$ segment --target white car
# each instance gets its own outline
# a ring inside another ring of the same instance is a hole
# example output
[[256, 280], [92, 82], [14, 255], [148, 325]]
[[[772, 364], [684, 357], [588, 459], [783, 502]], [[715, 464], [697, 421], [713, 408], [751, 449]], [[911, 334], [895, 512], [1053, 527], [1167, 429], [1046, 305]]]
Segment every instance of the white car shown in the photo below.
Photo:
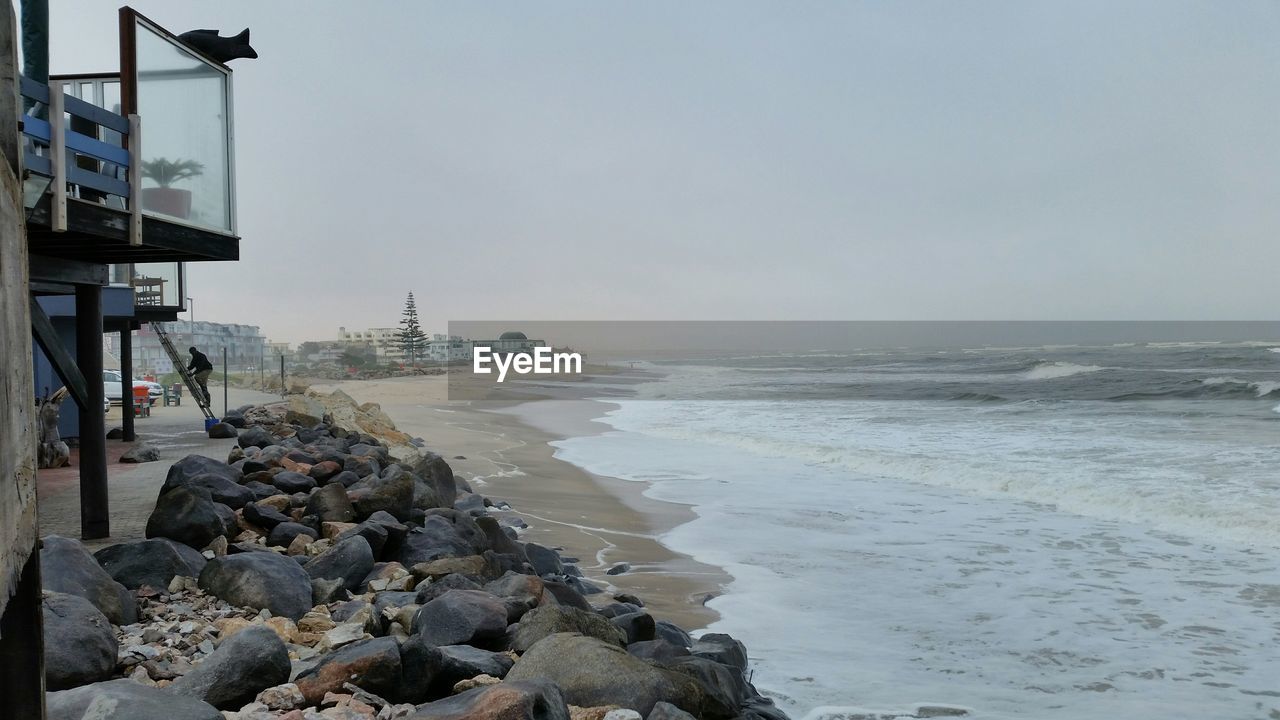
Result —
[[[104, 394], [109, 403], [122, 404], [121, 388], [122, 384], [122, 376], [120, 372], [115, 370], [103, 370]], [[133, 379], [132, 388], [143, 387], [148, 388], [148, 394], [152, 401], [164, 395], [163, 386], [157, 383], [143, 380]]]

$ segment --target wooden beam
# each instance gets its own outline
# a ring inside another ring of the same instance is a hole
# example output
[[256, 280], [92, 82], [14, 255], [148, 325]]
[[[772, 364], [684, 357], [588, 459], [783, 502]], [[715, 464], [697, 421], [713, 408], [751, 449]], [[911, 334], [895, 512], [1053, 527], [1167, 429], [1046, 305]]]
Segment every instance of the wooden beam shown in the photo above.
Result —
[[57, 283], [105, 285], [109, 284], [109, 270], [106, 264], [94, 263], [34, 254], [28, 255], [29, 273], [31, 281], [43, 281]]
[[[30, 310], [33, 336], [66, 387], [72, 398], [81, 408], [85, 407], [89, 401], [89, 392], [86, 379], [70, 353], [60, 339], [49, 317], [33, 296], [30, 298]], [[99, 400], [98, 414], [102, 414], [101, 400]], [[101, 375], [99, 371], [97, 384], [101, 386]]]
[[119, 329], [119, 340], [118, 344], [120, 368], [122, 378], [121, 383], [122, 396], [121, 400], [123, 441], [132, 442], [136, 441], [135, 426], [135, 416], [132, 387], [133, 366], [132, 349], [132, 340], [130, 323], [124, 323], [124, 327]]
[[[239, 238], [232, 236], [154, 217], [142, 215], [142, 246], [130, 245], [130, 226], [132, 219], [130, 212], [72, 199], [68, 201], [68, 227], [65, 233], [48, 232], [52, 222], [50, 197], [46, 194], [28, 214], [28, 232], [32, 251], [47, 255], [104, 262], [223, 261], [239, 260]], [[130, 254], [121, 259], [124, 252]]]
[[52, 209], [51, 228], [56, 232], [63, 232], [67, 230], [67, 193], [65, 132], [63, 126], [64, 113], [63, 104], [64, 93], [59, 89], [51, 89], [49, 95], [50, 149], [50, 161], [52, 165]]

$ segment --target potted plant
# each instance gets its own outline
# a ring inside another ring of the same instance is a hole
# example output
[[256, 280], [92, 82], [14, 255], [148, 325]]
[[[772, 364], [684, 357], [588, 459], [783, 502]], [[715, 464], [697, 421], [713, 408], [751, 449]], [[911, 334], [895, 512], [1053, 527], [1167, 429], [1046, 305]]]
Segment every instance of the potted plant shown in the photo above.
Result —
[[145, 188], [141, 191], [143, 209], [182, 219], [188, 219], [191, 211], [192, 194], [190, 190], [171, 187], [174, 183], [201, 175], [204, 168], [203, 164], [193, 160], [157, 158], [142, 163], [142, 175], [156, 183], [159, 187]]

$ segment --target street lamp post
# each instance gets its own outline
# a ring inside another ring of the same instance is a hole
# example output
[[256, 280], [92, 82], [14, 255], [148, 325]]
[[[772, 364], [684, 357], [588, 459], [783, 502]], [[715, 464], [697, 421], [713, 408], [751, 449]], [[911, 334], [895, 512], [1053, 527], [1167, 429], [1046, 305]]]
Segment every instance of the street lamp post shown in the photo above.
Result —
[[194, 330], [194, 305], [193, 298], [186, 298], [188, 310], [190, 317], [189, 319], [190, 323], [190, 332], [189, 345], [193, 346], [195, 345]]

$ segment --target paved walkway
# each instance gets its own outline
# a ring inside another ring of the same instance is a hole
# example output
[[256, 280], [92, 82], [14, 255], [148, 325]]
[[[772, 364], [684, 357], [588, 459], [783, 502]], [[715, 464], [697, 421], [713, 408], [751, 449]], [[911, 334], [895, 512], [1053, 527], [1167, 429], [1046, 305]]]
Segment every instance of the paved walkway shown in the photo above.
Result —
[[[203, 417], [198, 406], [186, 396], [184, 405], [165, 407], [156, 404], [150, 417], [137, 417], [135, 427], [139, 442], [149, 441], [160, 449], [161, 461], [141, 464], [119, 463], [118, 458], [134, 444], [107, 439], [108, 469], [108, 491], [112, 537], [84, 543], [92, 548], [143, 537], [147, 520], [171, 464], [190, 454], [199, 454], [225, 461], [236, 441], [232, 439], [209, 439], [204, 431]], [[41, 535], [55, 534], [73, 538], [80, 538], [80, 516], [78, 450], [72, 449], [71, 467], [38, 471], [37, 479], [39, 523]], [[233, 388], [229, 392], [229, 407], [278, 402], [281, 396]], [[121, 408], [114, 408], [107, 414], [107, 428], [119, 427], [121, 421]], [[210, 387], [215, 399], [215, 412], [222, 412], [221, 387]]]

